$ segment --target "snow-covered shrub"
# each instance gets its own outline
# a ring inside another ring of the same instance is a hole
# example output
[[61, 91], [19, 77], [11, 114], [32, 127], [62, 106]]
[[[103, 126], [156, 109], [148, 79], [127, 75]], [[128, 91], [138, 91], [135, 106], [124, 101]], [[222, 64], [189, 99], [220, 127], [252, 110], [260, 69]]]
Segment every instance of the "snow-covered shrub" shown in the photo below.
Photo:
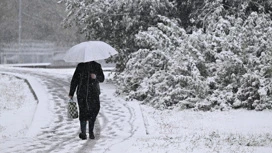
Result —
[[208, 26], [205, 33], [201, 29], [187, 35], [184, 30], [178, 26], [177, 22], [160, 16], [162, 22], [155, 27], [151, 27], [146, 31], [141, 32], [136, 35], [137, 42], [141, 49], [131, 55], [124, 72], [120, 74], [118, 81], [119, 87], [117, 92], [129, 94], [129, 98], [134, 98], [142, 101], [160, 109], [169, 108], [176, 106], [183, 108], [195, 108], [201, 110], [210, 110], [215, 109], [226, 110], [232, 108], [245, 108], [259, 110], [271, 107], [272, 100], [270, 95], [272, 82], [271, 78], [272, 74], [271, 62], [272, 56], [272, 39], [271, 31], [272, 23], [270, 17], [263, 14], [252, 13], [246, 20], [233, 16], [220, 16], [221, 6], [211, 16], [212, 21], [206, 25]]
[[[230, 106], [236, 108], [244, 107], [249, 109], [262, 110], [266, 108], [271, 108], [271, 99], [268, 91], [270, 91], [272, 79], [268, 77], [271, 75], [271, 45], [272, 41], [271, 32], [271, 28], [272, 22], [268, 15], [253, 12], [244, 20], [238, 17], [230, 16], [226, 16], [222, 18], [217, 17], [217, 23], [211, 22], [211, 26], [217, 28], [208, 28], [207, 31], [205, 40], [208, 47], [206, 48], [208, 53], [205, 54], [213, 57], [212, 60], [206, 60], [208, 66], [214, 78], [213, 87], [217, 91], [212, 91], [212, 94], [205, 99], [206, 105], [210, 103], [214, 105], [214, 99], [217, 97], [221, 97], [228, 93], [232, 92], [231, 97], [217, 100], [225, 103], [227, 107]], [[261, 92], [262, 96], [259, 96]], [[218, 12], [216, 14], [218, 17]]]
[[258, 91], [260, 84], [259, 77], [255, 75], [255, 76], [246, 74], [248, 75], [245, 75], [242, 81], [243, 82], [237, 93], [237, 98], [241, 101], [241, 105], [249, 109], [254, 109], [260, 102], [260, 96], [258, 92]]
[[[247, 72], [241, 79], [242, 85], [239, 91], [237, 98], [242, 95], [241, 101], [247, 105], [243, 105], [251, 109], [262, 110], [269, 107], [271, 104], [268, 97], [270, 97], [268, 92], [271, 88], [270, 84], [272, 83], [271, 78], [268, 78], [272, 64], [271, 62], [272, 52], [271, 46], [272, 40], [271, 30], [272, 22], [270, 16], [262, 13], [260, 14], [253, 12], [249, 16], [244, 22], [240, 32], [240, 36], [242, 37], [241, 42], [241, 49], [242, 53], [241, 59], [245, 68]], [[260, 97], [260, 90], [264, 90], [267, 92], [262, 92]]]
[[223, 6], [218, 4], [211, 12], [204, 17], [210, 21], [205, 23], [205, 29], [199, 29], [190, 34], [186, 34], [184, 30], [178, 25], [176, 21], [160, 16], [161, 22], [156, 26], [151, 27], [146, 31], [142, 31], [136, 35], [137, 43], [140, 49], [130, 56], [129, 60], [123, 73], [121, 73], [117, 81], [119, 86], [118, 93], [126, 93], [130, 98], [134, 98], [142, 101], [160, 109], [176, 107], [185, 108], [194, 108], [200, 110], [211, 110], [215, 109], [226, 110], [232, 108], [243, 108], [261, 110], [272, 107], [272, 100], [271, 96], [272, 86], [272, 27], [272, 22], [270, 16], [263, 13], [259, 13], [253, 12], [247, 17], [240, 18], [239, 16], [230, 15], [226, 14]]
[[178, 104], [185, 107], [194, 107], [195, 99], [203, 98], [206, 95], [207, 87], [203, 81], [197, 66], [201, 67], [197, 59], [196, 50], [192, 51], [194, 47], [189, 47], [185, 50], [183, 46], [190, 45], [183, 42], [189, 38], [184, 29], [180, 28], [177, 23], [177, 22], [161, 16], [162, 22], [156, 27], [151, 27], [147, 30], [136, 35], [138, 45], [143, 48], [132, 54], [130, 59], [127, 64], [124, 72], [119, 75], [118, 82], [119, 87], [118, 92], [127, 94], [131, 97], [145, 102], [159, 109], [170, 108], [174, 105]]

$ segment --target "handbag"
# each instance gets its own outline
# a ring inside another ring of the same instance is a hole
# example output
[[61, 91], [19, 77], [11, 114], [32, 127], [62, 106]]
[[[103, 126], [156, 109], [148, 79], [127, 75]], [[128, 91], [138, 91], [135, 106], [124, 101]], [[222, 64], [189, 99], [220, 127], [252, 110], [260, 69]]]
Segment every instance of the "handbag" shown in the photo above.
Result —
[[71, 99], [70, 99], [68, 103], [67, 110], [67, 115], [69, 119], [75, 119], [79, 117], [78, 112], [77, 103]]

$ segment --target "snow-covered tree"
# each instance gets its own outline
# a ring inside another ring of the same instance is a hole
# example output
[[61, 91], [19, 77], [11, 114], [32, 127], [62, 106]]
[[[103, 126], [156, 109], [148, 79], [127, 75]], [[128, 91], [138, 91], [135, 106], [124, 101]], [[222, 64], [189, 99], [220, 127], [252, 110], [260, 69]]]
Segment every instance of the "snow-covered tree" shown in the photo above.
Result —
[[113, 60], [117, 65], [117, 70], [122, 71], [128, 59], [129, 55], [138, 49], [138, 47], [135, 43], [135, 34], [142, 30], [146, 30], [150, 26], [155, 25], [158, 21], [158, 15], [167, 15], [171, 16], [173, 12], [174, 6], [172, 3], [167, 0], [121, 0], [115, 1], [109, 0], [99, 1], [95, 0], [91, 1], [85, 0], [66, 0], [67, 10], [69, 13], [65, 23], [67, 25], [74, 25], [80, 28], [80, 32], [85, 34], [87, 40], [102, 40], [107, 42], [115, 47], [119, 52], [118, 56]]

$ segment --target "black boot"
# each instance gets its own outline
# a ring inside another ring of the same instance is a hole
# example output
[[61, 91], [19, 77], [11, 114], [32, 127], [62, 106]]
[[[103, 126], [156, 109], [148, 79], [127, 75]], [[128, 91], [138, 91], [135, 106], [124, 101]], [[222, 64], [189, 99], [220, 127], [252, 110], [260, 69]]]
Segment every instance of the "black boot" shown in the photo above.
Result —
[[85, 140], [87, 139], [87, 135], [84, 133], [80, 133], [79, 136], [80, 139]]
[[90, 133], [89, 134], [89, 138], [91, 139], [95, 139], [94, 133], [92, 132]]

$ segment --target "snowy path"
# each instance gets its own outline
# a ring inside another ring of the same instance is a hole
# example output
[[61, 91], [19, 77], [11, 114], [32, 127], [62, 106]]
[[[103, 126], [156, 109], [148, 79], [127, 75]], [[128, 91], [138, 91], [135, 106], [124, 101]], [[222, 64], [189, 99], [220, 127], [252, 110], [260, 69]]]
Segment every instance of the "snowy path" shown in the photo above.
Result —
[[[151, 153], [155, 152], [160, 153], [178, 153], [182, 152], [187, 153], [272, 153], [272, 110], [265, 110], [260, 112], [244, 110], [236, 110], [207, 112], [187, 110], [180, 111], [180, 109], [160, 111], [148, 106], [144, 105], [139, 106], [139, 102], [124, 101], [124, 98], [114, 96], [115, 86], [106, 82], [101, 84], [101, 109], [95, 125], [96, 140], [81, 140], [78, 138], [79, 128], [79, 123], [77, 119], [72, 121], [67, 119], [66, 114], [67, 96], [69, 88], [69, 82], [75, 69], [37, 69], [15, 68], [0, 66], [0, 73], [7, 73], [28, 79], [32, 85], [39, 100], [33, 120], [31, 125], [29, 125], [28, 132], [25, 132], [25, 124], [15, 124], [22, 125], [23, 132], [19, 130], [13, 133], [9, 133], [11, 126], [3, 126], [1, 134], [5, 133], [0, 139], [0, 153], [23, 153], [27, 152], [36, 153], [85, 153], [89, 152], [102, 153], [121, 153], [125, 152], [134, 153]], [[0, 102], [9, 103], [8, 99]], [[29, 96], [33, 96], [28, 91]], [[0, 119], [0, 124], [4, 121]], [[6, 120], [4, 116], [0, 116]], [[28, 114], [33, 114], [34, 111]]]
[[20, 153], [31, 152], [35, 153], [40, 152], [47, 152], [45, 153], [54, 152], [68, 153], [75, 152], [81, 153], [88, 152], [111, 152], [114, 147], [119, 144], [130, 139], [131, 137], [139, 135], [145, 135], [145, 131], [139, 106], [137, 103], [127, 103], [120, 99], [113, 97], [113, 95], [115, 88], [113, 85], [105, 83], [101, 84], [101, 109], [95, 125], [95, 132], [96, 140], [89, 140], [83, 141], [78, 138], [79, 128], [79, 124], [78, 120], [69, 120], [66, 116], [66, 104], [69, 87], [69, 80], [71, 79], [71, 75], [53, 75], [46, 72], [36, 72], [30, 69], [5, 69], [1, 71], [23, 75], [24, 74], [30, 75], [42, 81], [41, 83], [47, 88], [50, 100], [53, 104], [53, 113], [52, 111], [53, 118], [52, 123], [40, 130], [38, 134], [34, 137], [7, 138], [3, 143], [0, 139], [1, 146], [0, 151], [2, 153], [6, 153], [15, 152]]

